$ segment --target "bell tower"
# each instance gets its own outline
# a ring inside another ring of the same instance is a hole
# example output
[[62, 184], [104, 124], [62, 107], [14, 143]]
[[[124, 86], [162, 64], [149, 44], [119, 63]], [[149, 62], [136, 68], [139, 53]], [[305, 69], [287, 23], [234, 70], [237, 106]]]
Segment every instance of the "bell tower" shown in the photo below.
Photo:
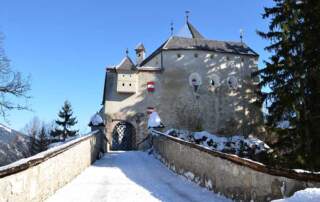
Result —
[[141, 43], [140, 43], [136, 46], [135, 50], [136, 54], [136, 61], [137, 65], [140, 65], [141, 63], [145, 58], [145, 49], [143, 44]]

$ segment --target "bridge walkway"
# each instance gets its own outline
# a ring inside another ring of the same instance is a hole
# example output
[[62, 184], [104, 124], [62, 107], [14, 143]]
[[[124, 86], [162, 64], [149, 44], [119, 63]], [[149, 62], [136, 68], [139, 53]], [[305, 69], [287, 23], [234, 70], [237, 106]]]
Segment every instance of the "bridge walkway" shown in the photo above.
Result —
[[228, 200], [201, 187], [172, 172], [159, 161], [152, 156], [145, 152], [137, 151], [129, 151], [123, 152], [112, 152], [105, 155], [102, 159], [97, 161], [72, 181], [64, 187], [56, 192], [52, 197], [47, 200], [49, 202], [91, 202], [98, 202], [102, 201], [115, 202], [151, 202], [155, 201], [182, 202], [224, 202]]

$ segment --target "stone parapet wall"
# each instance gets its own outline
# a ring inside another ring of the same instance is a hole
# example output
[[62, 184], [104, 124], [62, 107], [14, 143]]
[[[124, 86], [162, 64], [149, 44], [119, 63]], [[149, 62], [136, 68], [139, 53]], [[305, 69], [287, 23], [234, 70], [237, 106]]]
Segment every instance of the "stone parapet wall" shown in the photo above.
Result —
[[262, 164], [246, 159], [241, 158], [235, 155], [227, 154], [210, 150], [198, 145], [187, 142], [174, 137], [168, 136], [158, 132], [154, 132], [159, 136], [153, 138], [154, 154], [158, 158], [172, 170], [177, 173], [182, 175], [202, 186], [236, 201], [268, 201], [275, 199], [291, 196], [296, 191], [309, 187], [320, 187], [320, 175], [309, 173], [298, 173], [292, 170], [280, 169], [271, 168]]
[[72, 180], [95, 161], [101, 149], [103, 135], [101, 131], [94, 131], [87, 135], [40, 153], [27, 159], [23, 159], [7, 166], [0, 167], [0, 202], [22, 202], [33, 201], [31, 202], [43, 201], [47, 198], [52, 195], [60, 188]]

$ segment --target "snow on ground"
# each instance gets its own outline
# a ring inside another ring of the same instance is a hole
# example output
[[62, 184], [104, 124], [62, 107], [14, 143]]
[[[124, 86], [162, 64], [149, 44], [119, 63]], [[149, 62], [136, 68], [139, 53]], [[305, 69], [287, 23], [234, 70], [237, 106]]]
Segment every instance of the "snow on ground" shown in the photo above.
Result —
[[62, 139], [61, 141], [52, 143], [48, 145], [48, 149], [63, 145], [74, 140], [81, 138], [88, 135], [93, 134], [90, 132], [86, 134], [79, 134], [72, 137], [68, 137], [63, 141]]
[[275, 200], [272, 202], [319, 202], [320, 200], [320, 188], [307, 188], [307, 189], [296, 192], [292, 197], [287, 198], [283, 199]]
[[74, 202], [89, 201], [96, 202], [103, 201], [146, 202], [158, 201], [193, 202], [225, 202], [230, 200], [204, 189], [167, 169], [163, 164], [147, 153], [138, 151], [130, 151], [128, 152], [112, 152], [105, 155], [102, 159], [97, 161], [77, 177], [70, 183], [56, 192], [47, 202]]

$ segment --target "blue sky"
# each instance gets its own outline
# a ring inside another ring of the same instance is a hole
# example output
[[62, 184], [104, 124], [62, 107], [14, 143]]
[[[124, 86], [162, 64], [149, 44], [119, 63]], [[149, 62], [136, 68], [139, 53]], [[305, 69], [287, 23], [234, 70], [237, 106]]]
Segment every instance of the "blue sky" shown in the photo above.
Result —
[[[75, 114], [79, 122], [77, 127], [82, 132], [87, 131], [87, 124], [91, 116], [101, 108], [101, 103], [105, 70], [105, 66], [119, 63], [125, 53], [125, 49], [129, 48], [129, 54], [134, 58], [134, 48], [139, 42], [143, 42], [149, 54], [170, 36], [170, 22], [173, 21], [176, 32], [184, 25], [184, 10], [191, 10], [190, 19], [191, 23], [207, 38], [219, 40], [239, 41], [239, 28], [244, 30], [244, 41], [253, 49], [260, 54], [259, 66], [263, 66], [262, 62], [269, 55], [262, 49], [269, 43], [256, 35], [256, 30], [267, 30], [267, 22], [261, 18], [264, 6], [270, 6], [271, 1], [233, 0], [164, 0], [158, 1], [142, 0], [128, 1], [120, 0], [116, 1], [96, 0], [30, 0], [26, 1], [14, 0], [0, 0], [0, 31], [5, 35], [4, 46], [7, 56], [11, 61], [11, 67], [21, 72], [25, 75], [31, 75], [31, 89], [30, 94], [32, 98], [29, 102], [33, 111], [12, 111], [8, 117], [11, 127], [20, 130], [34, 115], [47, 122], [54, 120], [63, 103], [67, 99], [72, 103]], [[7, 124], [1, 119], [1, 123]]]

